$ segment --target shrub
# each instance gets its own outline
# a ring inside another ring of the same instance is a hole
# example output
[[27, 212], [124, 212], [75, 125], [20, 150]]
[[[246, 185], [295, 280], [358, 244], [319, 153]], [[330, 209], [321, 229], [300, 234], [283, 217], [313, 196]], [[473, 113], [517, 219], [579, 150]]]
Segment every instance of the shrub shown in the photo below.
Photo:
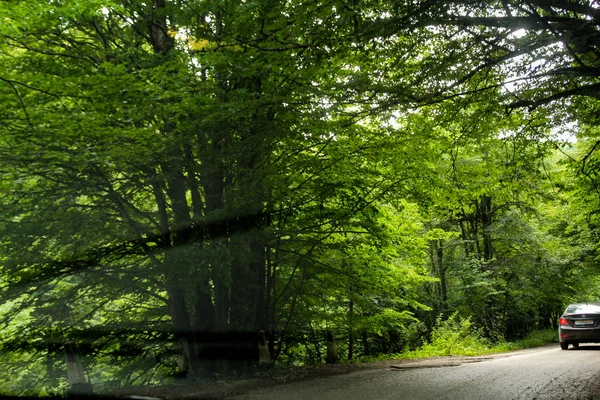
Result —
[[445, 356], [452, 355], [471, 356], [489, 352], [490, 346], [489, 341], [483, 338], [478, 330], [474, 328], [470, 318], [464, 318], [455, 313], [445, 320], [442, 320], [442, 317], [438, 317], [435, 327], [431, 334], [431, 339], [419, 349], [413, 352], [415, 357]]

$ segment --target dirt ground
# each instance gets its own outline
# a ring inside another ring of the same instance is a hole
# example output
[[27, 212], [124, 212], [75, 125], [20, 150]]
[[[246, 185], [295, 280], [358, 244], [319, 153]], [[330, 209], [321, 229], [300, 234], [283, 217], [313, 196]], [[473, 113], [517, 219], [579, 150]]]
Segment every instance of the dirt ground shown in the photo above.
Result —
[[293, 382], [304, 381], [331, 376], [366, 370], [381, 369], [432, 368], [457, 365], [482, 361], [498, 356], [470, 357], [437, 357], [424, 359], [380, 361], [376, 362], [364, 363], [324, 364], [320, 365], [280, 368], [274, 368], [258, 371], [248, 377], [241, 379], [220, 380], [189, 384], [178, 384], [154, 387], [134, 387], [124, 388], [117, 393], [113, 393], [109, 395], [126, 396], [145, 396], [168, 400], [183, 399], [189, 400], [222, 399], [230, 396], [242, 394], [261, 388]]

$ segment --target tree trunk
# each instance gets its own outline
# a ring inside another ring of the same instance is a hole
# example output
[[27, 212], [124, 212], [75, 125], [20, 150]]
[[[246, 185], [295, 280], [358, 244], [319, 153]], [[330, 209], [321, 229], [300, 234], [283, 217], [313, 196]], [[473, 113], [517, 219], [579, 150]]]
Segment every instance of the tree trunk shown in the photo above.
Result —
[[334, 336], [334, 332], [332, 330], [328, 330], [330, 331], [327, 331], [327, 355], [326, 362], [329, 363], [335, 363], [339, 360], [338, 349], [337, 344]]
[[446, 272], [444, 264], [444, 258], [443, 256], [444, 252], [443, 247], [444, 241], [440, 239], [437, 244], [437, 264], [438, 276], [440, 280], [441, 310], [442, 313], [446, 311], [447, 307], [447, 293], [446, 276]]
[[259, 341], [258, 345], [259, 349], [259, 363], [262, 364], [271, 364], [272, 360], [271, 358], [271, 354], [269, 350], [269, 346], [267, 342], [266, 336], [264, 331], [261, 330], [259, 333]]
[[368, 334], [366, 330], [363, 330], [362, 333], [362, 339], [363, 351], [363, 355], [368, 356], [370, 355], [370, 349], [368, 341]]
[[75, 343], [71, 342], [65, 344], [65, 357], [67, 369], [67, 374], [69, 385], [70, 383], [69, 395], [91, 395], [93, 391], [92, 385], [86, 379], [83, 365], [79, 357]]
[[482, 222], [483, 255], [484, 261], [490, 261], [493, 257], [493, 245], [490, 230], [493, 218], [492, 202], [492, 198], [489, 196], [482, 196], [478, 204], [479, 204], [478, 210], [480, 219]]
[[[186, 302], [186, 288], [184, 284], [193, 269], [193, 264], [196, 260], [190, 247], [191, 238], [189, 229], [192, 225], [189, 207], [186, 196], [186, 179], [183, 169], [186, 159], [182, 149], [188, 145], [177, 131], [167, 116], [163, 122], [163, 134], [171, 138], [174, 144], [170, 149], [168, 161], [161, 163], [161, 171], [165, 183], [154, 186], [159, 212], [163, 241], [161, 245], [164, 251], [164, 273], [167, 284], [167, 292], [169, 300], [168, 309], [173, 321], [174, 333], [179, 359], [179, 375], [186, 377], [198, 377], [199, 369], [196, 347], [193, 337], [192, 322]], [[166, 55], [174, 49], [174, 40], [168, 33], [166, 5], [165, 0], [153, 0], [151, 13], [147, 17], [148, 38], [155, 53]], [[211, 319], [209, 307], [204, 301], [203, 304], [196, 304], [196, 308], [207, 312], [207, 321]], [[170, 201], [173, 224], [169, 220], [163, 188]], [[197, 188], [191, 187], [192, 192]], [[188, 178], [192, 178], [188, 173]]]
[[348, 360], [352, 360], [353, 359], [354, 347], [354, 303], [352, 299], [350, 299], [349, 302], [349, 324], [348, 347]]

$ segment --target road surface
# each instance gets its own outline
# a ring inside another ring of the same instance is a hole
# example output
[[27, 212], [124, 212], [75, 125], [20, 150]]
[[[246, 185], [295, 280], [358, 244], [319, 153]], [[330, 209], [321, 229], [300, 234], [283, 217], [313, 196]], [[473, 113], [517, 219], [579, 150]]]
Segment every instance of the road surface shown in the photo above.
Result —
[[273, 399], [338, 399], [342, 400], [361, 399], [397, 399], [410, 400], [451, 399], [455, 400], [468, 399], [478, 400], [487, 399], [534, 399], [538, 400], [555, 399], [600, 399], [600, 345], [581, 345], [579, 350], [561, 351], [557, 345], [489, 357], [434, 360], [395, 365], [384, 369], [363, 371], [263, 388], [227, 398], [240, 400]]

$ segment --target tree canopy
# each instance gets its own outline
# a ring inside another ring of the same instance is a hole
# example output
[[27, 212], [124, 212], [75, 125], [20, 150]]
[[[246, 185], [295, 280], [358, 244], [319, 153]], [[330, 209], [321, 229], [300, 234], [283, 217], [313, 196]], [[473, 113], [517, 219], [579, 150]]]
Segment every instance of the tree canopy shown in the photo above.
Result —
[[46, 3], [26, 0], [0, 2], [0, 242], [0, 349], [5, 355], [0, 379], [9, 392], [59, 392], [67, 386], [64, 347], [74, 342], [91, 382], [101, 390], [128, 384], [159, 384], [173, 378], [204, 379], [218, 374], [247, 370], [259, 362], [289, 364], [325, 362], [328, 342], [337, 341], [338, 357], [347, 359], [396, 352], [422, 344], [438, 320], [459, 312], [492, 340], [520, 338], [535, 329], [552, 327], [566, 302], [597, 297], [598, 131], [599, 9], [596, 1], [342, 1], [56, 0]]

